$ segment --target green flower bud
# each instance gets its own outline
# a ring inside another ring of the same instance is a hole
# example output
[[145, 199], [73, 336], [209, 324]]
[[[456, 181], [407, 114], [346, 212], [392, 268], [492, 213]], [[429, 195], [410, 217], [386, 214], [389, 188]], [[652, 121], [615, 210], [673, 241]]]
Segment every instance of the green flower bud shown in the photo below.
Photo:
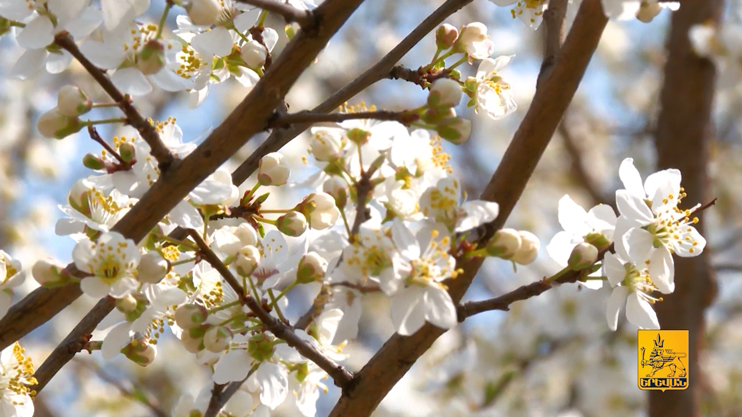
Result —
[[208, 351], [216, 353], [223, 351], [228, 347], [233, 337], [232, 331], [228, 328], [224, 326], [213, 326], [206, 331], [203, 338], [204, 346]]
[[435, 81], [430, 88], [430, 92], [427, 101], [428, 106], [435, 108], [449, 108], [458, 105], [462, 96], [462, 89], [458, 82], [454, 80], [446, 78], [442, 78]]
[[89, 153], [84, 156], [82, 161], [84, 166], [89, 169], [96, 170], [101, 170], [105, 169], [106, 165], [104, 160], [98, 156], [92, 153]]
[[582, 242], [574, 247], [570, 255], [568, 262], [568, 266], [575, 271], [579, 271], [589, 267], [596, 262], [598, 255], [598, 249], [594, 246], [588, 243]]
[[265, 333], [260, 333], [252, 336], [248, 343], [248, 351], [252, 358], [259, 362], [266, 361], [272, 357], [275, 349], [273, 341], [266, 336]]
[[596, 247], [600, 251], [607, 249], [612, 243], [608, 238], [608, 237], [600, 233], [588, 233], [584, 238], [586, 242]]
[[526, 231], [518, 231], [521, 238], [521, 246], [511, 258], [512, 261], [522, 265], [527, 265], [534, 261], [538, 253], [540, 246], [540, 240], [533, 234]]
[[67, 273], [64, 266], [45, 260], [40, 260], [35, 263], [32, 268], [32, 276], [40, 285], [47, 288], [51, 288], [68, 284], [73, 280], [72, 276]]
[[441, 24], [436, 31], [436, 44], [437, 48], [441, 50], [445, 50], [451, 48], [455, 44], [458, 37], [458, 30], [453, 26], [449, 24]]
[[174, 314], [175, 321], [180, 328], [187, 329], [191, 329], [196, 328], [206, 321], [208, 313], [205, 307], [197, 304], [184, 304], [177, 308]]
[[307, 230], [307, 222], [306, 218], [303, 214], [296, 211], [291, 211], [276, 220], [276, 226], [278, 230], [288, 236], [297, 237], [302, 235]]
[[328, 263], [325, 259], [315, 252], [309, 252], [302, 257], [298, 264], [296, 281], [301, 284], [305, 284], [313, 282], [320, 282], [324, 278], [327, 269]]
[[442, 121], [437, 125], [436, 129], [439, 135], [444, 139], [455, 144], [461, 144], [468, 140], [471, 134], [471, 121], [460, 117], [454, 117]]
[[125, 142], [120, 145], [118, 150], [119, 154], [124, 161], [128, 163], [134, 160], [136, 156], [135, 152], [135, 148], [133, 144], [128, 142]]
[[81, 130], [84, 125], [77, 117], [71, 117], [61, 114], [56, 107], [40, 116], [37, 122], [37, 127], [39, 131], [43, 136], [51, 138], [62, 139]]
[[260, 261], [260, 252], [255, 246], [247, 245], [240, 249], [236, 255], [234, 262], [234, 264], [239, 274], [244, 277], [250, 276], [257, 267]]
[[78, 87], [71, 85], [66, 85], [59, 90], [58, 95], [58, 102], [57, 107], [60, 113], [66, 116], [72, 117], [76, 117], [88, 112], [92, 107], [92, 100]]
[[131, 343], [124, 347], [121, 351], [128, 359], [139, 365], [144, 367], [152, 363], [156, 355], [156, 348], [152, 345], [142, 340], [133, 339]]

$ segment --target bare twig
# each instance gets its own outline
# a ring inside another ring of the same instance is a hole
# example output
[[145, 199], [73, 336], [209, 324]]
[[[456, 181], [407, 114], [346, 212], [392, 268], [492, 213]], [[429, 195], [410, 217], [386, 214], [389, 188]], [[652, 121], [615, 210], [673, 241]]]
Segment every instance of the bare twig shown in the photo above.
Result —
[[80, 62], [80, 63], [112, 99], [117, 103], [127, 118], [127, 123], [135, 128], [150, 147], [152, 156], [157, 160], [160, 170], [164, 172], [171, 166], [175, 159], [169, 150], [162, 141], [157, 132], [150, 122], [145, 119], [133, 105], [129, 97], [120, 92], [114, 85], [105, 72], [97, 67], [84, 56], [75, 43], [74, 39], [65, 31], [55, 37], [55, 43], [67, 51]]
[[348, 120], [361, 119], [370, 119], [384, 121], [397, 121], [406, 125], [418, 119], [418, 115], [414, 113], [405, 111], [399, 112], [382, 110], [380, 111], [375, 111], [352, 113], [315, 113], [310, 111], [306, 111], [278, 116], [269, 124], [269, 128], [284, 128], [294, 124], [307, 124], [340, 122]]
[[203, 417], [216, 417], [221, 409], [224, 407], [229, 400], [239, 389], [246, 380], [257, 370], [257, 366], [253, 366], [249, 371], [247, 377], [241, 381], [236, 381], [226, 385], [222, 385], [214, 384], [214, 388], [212, 390], [212, 394], [206, 411]]
[[334, 282], [329, 285], [332, 287], [336, 286], [340, 286], [350, 288], [358, 291], [362, 293], [366, 293], [377, 292], [381, 291], [380, 286], [375, 284], [371, 285], [358, 284], [349, 282]]
[[294, 333], [291, 327], [270, 315], [256, 300], [246, 293], [236, 278], [209, 247], [196, 230], [189, 230], [189, 234], [197, 244], [204, 259], [217, 269], [225, 280], [239, 296], [242, 302], [253, 312], [266, 328], [278, 338], [284, 340], [290, 346], [294, 348], [302, 355], [316, 364], [331, 376], [338, 387], [344, 387], [351, 381], [352, 375], [343, 367], [335, 363], [321, 353], [311, 345]]
[[299, 24], [302, 29], [306, 32], [310, 32], [316, 29], [318, 22], [314, 14], [311, 10], [302, 10], [285, 3], [273, 0], [237, 0], [240, 2], [252, 5], [267, 11], [281, 15], [287, 23], [295, 22]]

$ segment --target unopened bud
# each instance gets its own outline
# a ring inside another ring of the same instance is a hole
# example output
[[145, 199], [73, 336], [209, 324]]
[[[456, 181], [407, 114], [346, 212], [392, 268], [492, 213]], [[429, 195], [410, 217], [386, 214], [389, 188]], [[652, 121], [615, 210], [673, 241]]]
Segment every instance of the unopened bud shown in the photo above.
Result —
[[248, 351], [252, 358], [259, 362], [266, 361], [272, 357], [275, 349], [273, 341], [267, 337], [265, 333], [258, 333], [251, 337], [248, 343]]
[[69, 283], [72, 280], [70, 275], [65, 271], [64, 266], [57, 264], [47, 260], [40, 260], [35, 263], [32, 268], [32, 277], [42, 286], [49, 288], [65, 285]]
[[150, 251], [140, 257], [140, 261], [137, 267], [137, 279], [141, 282], [155, 284], [160, 282], [168, 273], [168, 263], [157, 251]]
[[522, 265], [527, 265], [534, 261], [538, 253], [540, 246], [540, 240], [533, 234], [526, 231], [519, 231], [521, 239], [521, 246], [510, 259], [512, 261]]
[[189, 329], [196, 328], [206, 321], [208, 313], [205, 307], [197, 304], [183, 304], [176, 309], [174, 316], [175, 321], [178, 326], [184, 329]]
[[303, 284], [322, 281], [325, 275], [327, 269], [328, 263], [325, 259], [315, 252], [309, 252], [302, 257], [298, 264], [296, 281]]
[[457, 81], [447, 78], [443, 78], [435, 81], [431, 86], [427, 101], [428, 106], [433, 107], [441, 107], [448, 108], [458, 105], [463, 94], [461, 85]]
[[645, 23], [651, 22], [660, 12], [662, 8], [658, 2], [643, 1], [636, 15], [637, 19]]
[[241, 46], [240, 53], [243, 60], [248, 68], [258, 69], [265, 63], [267, 56], [267, 50], [262, 44], [254, 40], [253, 39]]
[[230, 329], [224, 326], [213, 326], [206, 331], [203, 338], [204, 347], [211, 352], [217, 353], [226, 349], [233, 338], [233, 334]]
[[323, 191], [332, 196], [335, 200], [336, 205], [340, 208], [342, 208], [346, 206], [348, 195], [348, 185], [345, 180], [338, 176], [333, 176], [323, 184]]
[[133, 144], [128, 142], [125, 142], [120, 145], [118, 150], [119, 154], [124, 161], [128, 163], [134, 160], [136, 155], [135, 154], [135, 148]]
[[471, 134], [472, 125], [470, 120], [459, 117], [451, 118], [441, 121], [437, 126], [437, 133], [444, 139], [455, 144], [461, 144], [468, 140]]
[[436, 44], [437, 48], [441, 50], [445, 50], [451, 48], [455, 44], [458, 37], [458, 30], [453, 26], [449, 24], [441, 24], [436, 31]]
[[594, 246], [588, 243], [582, 242], [574, 247], [571, 253], [568, 261], [568, 265], [572, 270], [577, 271], [587, 268], [594, 264], [596, 262], [598, 255], [598, 249]]
[[92, 153], [89, 153], [84, 156], [82, 161], [84, 166], [89, 169], [94, 170], [100, 170], [105, 169], [106, 165], [104, 160], [98, 156]]
[[138, 302], [131, 294], [127, 294], [126, 296], [116, 299], [116, 308], [120, 311], [124, 313], [129, 313], [134, 311], [137, 307]]
[[192, 23], [196, 25], [209, 26], [216, 23], [221, 9], [218, 0], [190, 0], [186, 6], [186, 10], [190, 18]]
[[163, 44], [159, 41], [154, 39], [147, 42], [137, 55], [136, 62], [136, 67], [145, 75], [153, 75], [159, 72], [165, 65], [165, 56]]
[[323, 192], [310, 194], [295, 208], [304, 214], [308, 221], [309, 227], [318, 230], [324, 230], [334, 225], [340, 215], [339, 210], [335, 204], [335, 199], [330, 195]]
[[62, 139], [81, 130], [84, 125], [77, 117], [71, 117], [61, 114], [57, 108], [54, 108], [41, 115], [37, 122], [37, 127], [39, 131], [43, 136], [51, 138]]
[[330, 161], [341, 156], [343, 151], [343, 139], [340, 133], [337, 130], [320, 128], [313, 130], [313, 137], [310, 145], [312, 153], [318, 161]]
[[601, 233], [597, 233], [593, 232], [588, 234], [584, 237], [585, 242], [590, 244], [595, 247], [600, 251], [607, 249], [612, 243], [607, 236], [606, 236]]
[[421, 120], [426, 123], [437, 125], [439, 123], [444, 120], [454, 118], [456, 117], [456, 113], [453, 107], [427, 107], [421, 116]]
[[302, 235], [307, 230], [307, 219], [303, 214], [296, 211], [291, 211], [276, 220], [276, 226], [280, 232], [288, 236], [297, 237]]
[[259, 161], [258, 176], [258, 182], [262, 185], [280, 186], [286, 184], [289, 177], [290, 171], [287, 165], [282, 162], [284, 156], [279, 153], [275, 152], [266, 155]]
[[257, 233], [254, 227], [247, 223], [242, 223], [235, 229], [233, 233], [239, 240], [243, 246], [251, 245], [253, 246], [257, 245]]
[[254, 246], [247, 245], [239, 250], [235, 258], [234, 264], [239, 274], [244, 277], [250, 276], [257, 267], [260, 261], [260, 251]]
[[521, 247], [521, 238], [520, 234], [517, 230], [506, 228], [497, 231], [487, 245], [486, 249], [489, 256], [499, 257], [505, 259], [511, 259]]
[[187, 330], [184, 330], [181, 334], [181, 341], [183, 345], [188, 352], [195, 353], [202, 351], [204, 348], [204, 342], [203, 338], [205, 331], [201, 329], [208, 326], [199, 326], [199, 327]]
[[59, 90], [58, 95], [58, 102], [57, 107], [60, 113], [65, 116], [74, 117], [87, 113], [92, 107], [92, 100], [78, 87], [71, 85], [66, 85]]
[[121, 351], [128, 359], [141, 366], [147, 366], [153, 362], [157, 353], [155, 346], [143, 340], [134, 339], [131, 343], [124, 347]]

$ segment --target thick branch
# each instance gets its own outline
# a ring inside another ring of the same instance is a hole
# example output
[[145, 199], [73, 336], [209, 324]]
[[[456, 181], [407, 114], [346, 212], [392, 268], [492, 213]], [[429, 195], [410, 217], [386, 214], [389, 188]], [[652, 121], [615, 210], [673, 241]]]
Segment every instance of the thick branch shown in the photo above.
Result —
[[[500, 203], [500, 214], [483, 238], [487, 239], [505, 222], [519, 198], [574, 95], [607, 22], [602, 10], [600, 0], [583, 0], [574, 23], [549, 76], [544, 78], [525, 117], [506, 152], [501, 163], [481, 198]], [[335, 417], [346, 416], [360, 417], [369, 415], [395, 384], [444, 331], [427, 323], [416, 333], [409, 337], [393, 335], [355, 377], [350, 388], [346, 390], [329, 416]], [[451, 296], [456, 303], [460, 300], [482, 263], [482, 259], [473, 259], [456, 264], [465, 271], [448, 283]]]
[[198, 233], [194, 230], [189, 230], [189, 234], [197, 244], [204, 259], [217, 269], [225, 280], [239, 296], [243, 304], [251, 310], [269, 331], [295, 349], [303, 356], [316, 364], [331, 376], [338, 387], [344, 387], [351, 381], [352, 375], [343, 367], [334, 363], [306, 341], [300, 338], [289, 326], [270, 315], [254, 298], [246, 294], [245, 290], [234, 276]]
[[127, 122], [137, 130], [145, 142], [150, 146], [152, 155], [158, 162], [160, 169], [163, 171], [167, 170], [174, 161], [174, 157], [159, 137], [159, 135], [150, 122], [145, 119], [133, 105], [128, 96], [126, 96], [117, 89], [104, 71], [100, 69], [87, 59], [79, 49], [70, 35], [65, 32], [56, 36], [55, 43], [67, 51], [80, 62], [80, 63], [104, 90], [119, 106], [127, 118]]
[[[189, 193], [266, 125], [290, 88], [305, 68], [309, 66], [334, 34], [363, 0], [328, 0], [313, 11], [321, 23], [313, 34], [300, 32], [287, 46], [265, 75], [220, 126], [216, 128], [206, 140], [183, 161], [175, 161], [133, 208], [112, 229], [138, 242]], [[0, 333], [3, 337], [3, 342], [17, 340], [55, 315], [80, 295], [80, 290], [75, 286], [51, 290], [35, 291], [11, 309], [11, 317], [38, 316], [31, 322], [33, 326], [16, 327], [7, 321], [8, 317], [0, 321]], [[89, 332], [84, 325], [89, 316], [93, 328], [108, 313], [102, 308], [92, 311], [51, 355], [44, 364], [46, 381], [72, 357], [64, 348], [67, 339], [74, 340]], [[39, 311], [34, 310], [45, 302]], [[101, 307], [102, 300], [96, 307]]]
[[240, 2], [252, 5], [267, 11], [281, 15], [287, 23], [295, 22], [299, 24], [302, 30], [309, 32], [315, 29], [318, 22], [315, 18], [314, 13], [310, 10], [302, 10], [285, 3], [273, 0], [237, 0]]
[[545, 77], [549, 75], [559, 52], [564, 38], [564, 30], [566, 13], [569, 0], [550, 0], [548, 9], [544, 13], [543, 17], [545, 28], [544, 53], [544, 58], [539, 76], [539, 82]]
[[[448, 0], [414, 29], [410, 34], [376, 64], [312, 110], [315, 113], [326, 113], [334, 110], [371, 85], [388, 76], [397, 62], [425, 36], [449, 16], [474, 0]], [[276, 152], [309, 127], [309, 124], [302, 124], [286, 130], [276, 130], [255, 150], [232, 174], [233, 180], [237, 185], [243, 182], [258, 168], [259, 160], [268, 153]]]

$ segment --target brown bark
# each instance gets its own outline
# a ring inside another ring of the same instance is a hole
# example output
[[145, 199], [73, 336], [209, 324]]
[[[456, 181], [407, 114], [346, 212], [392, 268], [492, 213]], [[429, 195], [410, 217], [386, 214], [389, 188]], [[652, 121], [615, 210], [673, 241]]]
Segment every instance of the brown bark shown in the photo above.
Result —
[[[694, 25], [710, 21], [719, 22], [723, 7], [723, 0], [686, 2], [672, 17], [672, 25], [667, 46], [669, 53], [665, 68], [665, 77], [661, 95], [661, 110], [657, 124], [656, 143], [659, 169], [677, 168], [681, 171], [688, 204], [703, 203], [711, 199], [707, 166], [712, 129], [711, 114], [716, 74], [712, 62], [696, 56], [692, 51], [687, 31]], [[653, 417], [668, 416], [701, 416], [701, 392], [702, 388], [699, 355], [702, 350], [705, 330], [704, 311], [711, 303], [716, 293], [716, 283], [707, 253], [694, 258], [675, 258], [675, 292], [664, 297], [665, 301], [657, 304], [656, 308], [662, 329], [689, 329], [689, 388], [684, 391], [652, 391], [649, 395], [649, 415]], [[699, 231], [703, 234], [703, 214], [699, 214]]]

